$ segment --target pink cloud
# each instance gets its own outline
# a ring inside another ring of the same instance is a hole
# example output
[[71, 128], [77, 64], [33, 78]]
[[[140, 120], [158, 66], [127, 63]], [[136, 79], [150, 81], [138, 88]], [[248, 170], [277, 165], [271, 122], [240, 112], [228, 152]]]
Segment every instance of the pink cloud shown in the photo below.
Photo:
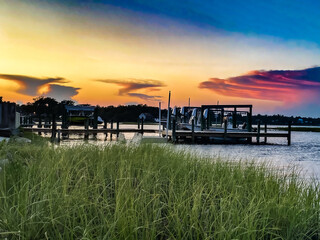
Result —
[[278, 101], [287, 104], [292, 104], [307, 103], [316, 101], [320, 101], [320, 67], [315, 67], [302, 70], [284, 70], [262, 71], [252, 71], [244, 75], [228, 78], [226, 79], [212, 78], [199, 84], [199, 88], [208, 89], [220, 95], [236, 97]]

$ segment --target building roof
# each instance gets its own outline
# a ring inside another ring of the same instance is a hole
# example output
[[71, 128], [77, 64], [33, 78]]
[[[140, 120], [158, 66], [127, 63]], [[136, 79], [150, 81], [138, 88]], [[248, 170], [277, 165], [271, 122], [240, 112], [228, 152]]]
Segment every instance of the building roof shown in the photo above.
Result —
[[67, 106], [69, 105], [65, 106], [65, 107], [67, 111], [67, 112], [72, 111], [82, 111], [93, 112], [95, 108], [94, 106], [83, 106], [79, 105], [75, 106]]

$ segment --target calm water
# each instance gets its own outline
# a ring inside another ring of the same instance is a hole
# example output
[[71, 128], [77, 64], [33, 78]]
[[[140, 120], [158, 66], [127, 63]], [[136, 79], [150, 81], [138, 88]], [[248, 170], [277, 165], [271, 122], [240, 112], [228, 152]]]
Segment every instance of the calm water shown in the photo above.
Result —
[[[272, 138], [268, 139], [268, 145], [247, 145], [243, 144], [239, 145], [175, 145], [174, 147], [179, 150], [188, 151], [194, 154], [209, 157], [215, 157], [219, 156], [231, 160], [254, 160], [258, 162], [262, 162], [266, 161], [278, 168], [287, 167], [298, 167], [301, 171], [301, 175], [305, 178], [315, 178], [320, 179], [320, 132], [292, 132], [292, 146], [287, 146], [287, 138]], [[62, 144], [70, 145], [83, 143], [83, 136], [77, 135], [71, 136], [69, 140], [65, 140]], [[105, 142], [105, 134], [98, 134], [97, 141], [90, 137], [89, 143], [104, 145], [110, 141], [109, 136]], [[158, 129], [158, 125], [145, 125], [144, 129]], [[120, 125], [120, 128], [137, 128], [137, 125]], [[132, 132], [124, 135], [125, 139], [131, 139], [134, 135]], [[145, 134], [145, 136], [158, 136], [158, 134]], [[117, 136], [113, 136], [113, 140], [115, 140]]]
[[279, 168], [286, 167], [292, 168], [297, 166], [299, 170], [301, 170], [300, 174], [305, 178], [315, 178], [320, 179], [320, 133], [312, 132], [292, 132], [292, 146], [287, 146], [287, 140], [284, 138], [280, 139], [274, 138], [267, 141], [273, 145], [194, 145], [182, 146], [184, 145], [177, 146], [178, 149], [182, 149], [199, 155], [211, 157], [221, 156], [230, 160], [253, 160], [262, 162], [266, 161], [272, 165]]

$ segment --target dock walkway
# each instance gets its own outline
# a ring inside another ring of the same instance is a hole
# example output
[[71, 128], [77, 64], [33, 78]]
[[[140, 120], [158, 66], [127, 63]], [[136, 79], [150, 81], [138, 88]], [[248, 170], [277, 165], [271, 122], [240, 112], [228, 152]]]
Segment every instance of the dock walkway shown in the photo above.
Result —
[[[189, 140], [193, 143], [200, 142], [212, 142], [210, 143], [218, 142], [231, 143], [238, 142], [241, 140], [246, 140], [242, 142], [252, 143], [252, 139], [256, 137], [256, 143], [258, 144], [263, 143], [267, 143], [267, 138], [287, 138], [288, 144], [289, 146], [291, 143], [291, 131], [283, 133], [275, 132], [224, 132], [204, 131], [176, 130], [168, 130], [168, 137], [171, 141], [179, 143], [180, 142], [185, 142]], [[166, 130], [162, 131], [162, 136], [165, 137], [166, 135]], [[263, 141], [259, 140], [263, 139]]]

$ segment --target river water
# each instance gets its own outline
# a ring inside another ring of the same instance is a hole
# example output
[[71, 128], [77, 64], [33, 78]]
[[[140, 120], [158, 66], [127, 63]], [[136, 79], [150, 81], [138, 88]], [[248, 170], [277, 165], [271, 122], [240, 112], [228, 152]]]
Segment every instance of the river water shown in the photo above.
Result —
[[239, 161], [240, 160], [248, 161], [266, 162], [277, 168], [296, 169], [303, 178], [311, 179], [315, 178], [319, 180], [320, 178], [320, 132], [292, 132], [292, 142], [291, 146], [287, 146], [287, 140], [284, 138], [267, 139], [270, 144], [264, 145], [247, 145], [243, 144], [239, 145], [199, 145], [177, 146], [177, 149], [189, 151], [198, 155], [209, 157], [221, 157], [231, 161], [235, 160]]
[[[210, 145], [190, 145], [182, 144], [173, 146], [178, 150], [190, 152], [194, 154], [206, 157], [220, 157], [232, 161], [240, 161], [252, 160], [256, 162], [266, 162], [279, 169], [284, 167], [298, 170], [303, 178], [311, 179], [313, 178], [320, 179], [320, 132], [292, 132], [291, 146], [287, 146], [287, 138], [268, 138], [268, 145], [249, 145], [245, 144], [229, 145], [220, 144]], [[105, 134], [97, 134], [97, 140], [95, 140], [91, 137], [88, 143], [103, 145], [110, 143], [110, 137], [109, 135], [106, 142]], [[62, 142], [63, 145], [83, 144], [83, 137], [78, 135], [76, 136], [70, 136], [70, 139]], [[133, 128], [137, 129], [137, 125], [120, 124], [120, 128]], [[144, 129], [158, 129], [158, 125], [145, 125]], [[127, 140], [133, 137], [135, 133], [126, 133], [124, 136]], [[145, 136], [158, 136], [158, 134], [145, 134]], [[113, 136], [113, 140], [115, 140], [117, 136]]]

